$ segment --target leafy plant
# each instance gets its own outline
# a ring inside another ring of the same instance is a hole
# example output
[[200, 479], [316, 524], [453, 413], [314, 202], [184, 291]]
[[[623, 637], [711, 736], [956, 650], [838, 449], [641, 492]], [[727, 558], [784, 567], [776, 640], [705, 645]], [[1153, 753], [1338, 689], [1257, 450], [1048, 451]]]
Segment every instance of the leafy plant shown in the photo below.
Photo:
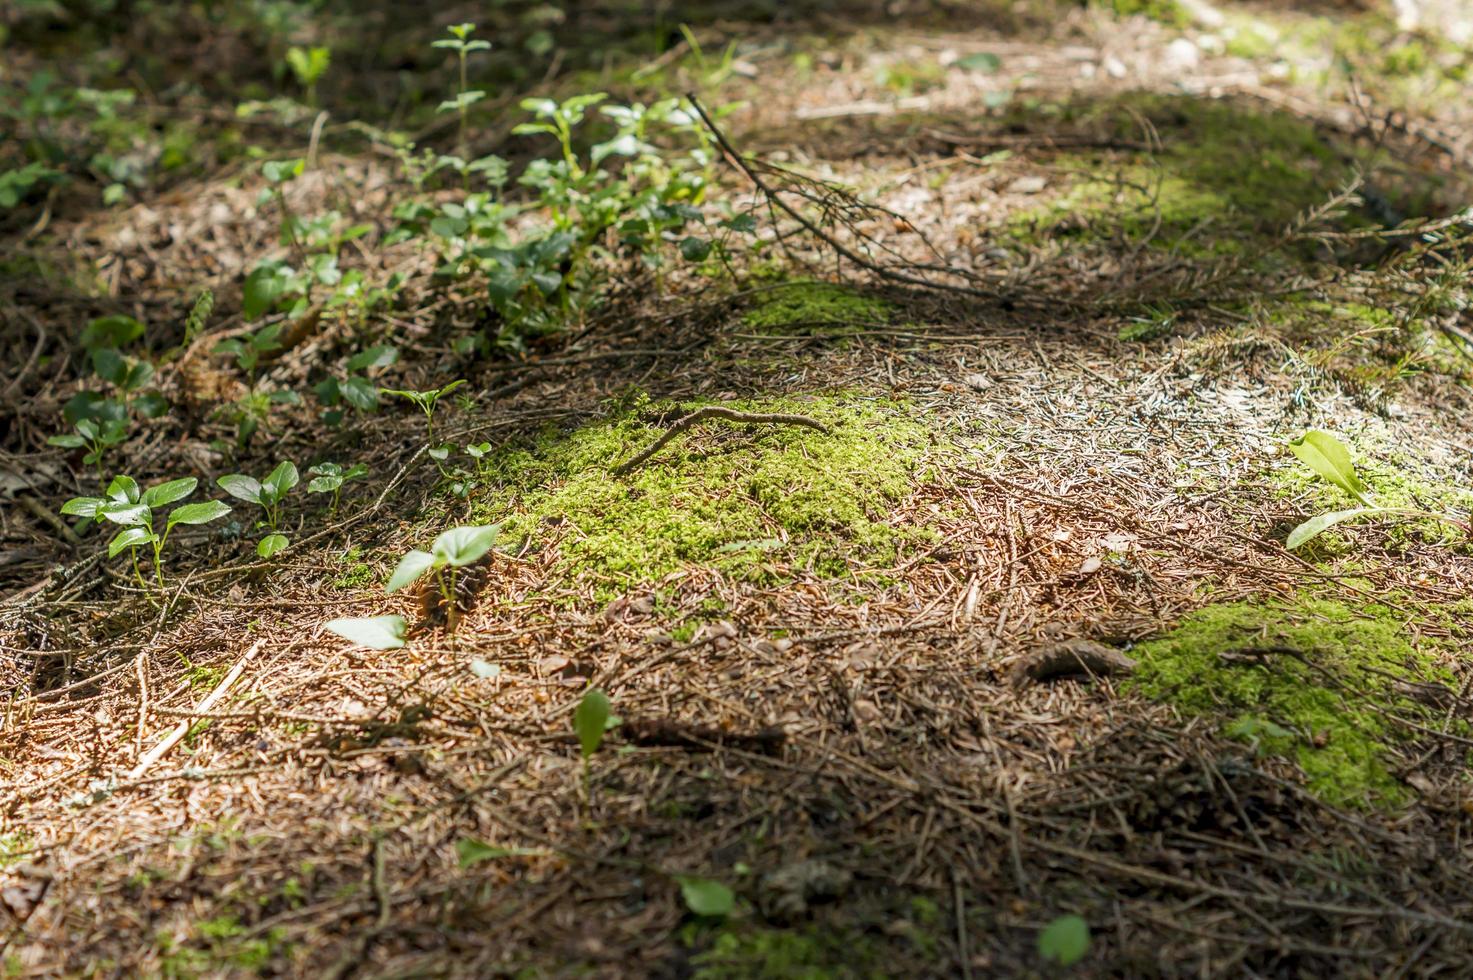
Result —
[[611, 707], [608, 698], [600, 689], [592, 688], [586, 692], [575, 710], [573, 721], [575, 731], [579, 739], [581, 755], [585, 761], [596, 752], [602, 743], [610, 717]]
[[127, 440], [127, 426], [125, 422], [115, 419], [105, 419], [81, 418], [74, 424], [74, 433], [66, 433], [50, 437], [47, 441], [49, 445], [65, 448], [85, 448], [87, 451], [83, 458], [84, 463], [97, 466], [99, 479], [103, 474], [102, 461], [107, 448]]
[[472, 51], [487, 50], [491, 47], [489, 42], [479, 39], [471, 40], [470, 35], [477, 29], [474, 23], [460, 23], [446, 28], [452, 37], [433, 41], [433, 47], [452, 49], [457, 55], [459, 70], [459, 88], [455, 99], [442, 102], [437, 109], [441, 112], [456, 111], [459, 116], [459, 147], [465, 148], [468, 122], [467, 111], [470, 106], [486, 96], [484, 91], [468, 89], [467, 57]]
[[332, 462], [323, 462], [309, 468], [308, 473], [312, 477], [307, 486], [307, 492], [315, 494], [331, 493], [330, 513], [335, 514], [338, 507], [341, 488], [344, 483], [366, 476], [368, 470], [364, 464], [354, 464], [345, 469], [339, 464]]
[[285, 60], [297, 81], [305, 89], [306, 101], [312, 105], [317, 105], [316, 90], [317, 84], [330, 66], [331, 52], [328, 47], [315, 46], [310, 48], [292, 47], [287, 50]]
[[376, 617], [335, 619], [324, 624], [326, 629], [356, 644], [380, 650], [402, 648], [406, 643], [407, 625], [403, 617], [396, 615], [385, 615]]
[[426, 424], [426, 441], [433, 447], [434, 443], [433, 422], [437, 403], [442, 397], [467, 383], [464, 379], [459, 379], [441, 388], [422, 391], [387, 389], [382, 389], [382, 393], [405, 399], [417, 406], [425, 414]]
[[120, 474], [108, 486], [105, 497], [80, 497], [69, 500], [62, 506], [62, 513], [121, 525], [123, 529], [109, 542], [108, 557], [114, 557], [124, 549], [129, 549], [135, 576], [146, 592], [148, 588], [139, 566], [137, 552], [144, 545], [151, 546], [155, 576], [159, 589], [163, 589], [162, 554], [172, 530], [180, 524], [200, 525], [212, 522], [229, 513], [231, 507], [216, 501], [180, 505], [168, 513], [162, 534], [156, 532], [154, 511], [184, 499], [195, 491], [198, 481], [193, 477], [172, 480], [141, 491], [136, 480]]
[[282, 461], [264, 478], [259, 480], [244, 474], [231, 474], [218, 478], [217, 485], [232, 496], [260, 506], [264, 512], [264, 520], [257, 524], [266, 526], [269, 532], [257, 545], [257, 555], [263, 558], [270, 558], [289, 546], [289, 539], [279, 531], [282, 502], [290, 491], [299, 481], [298, 469], [289, 461]]
[[499, 525], [456, 527], [443, 532], [435, 538], [430, 551], [412, 550], [402, 557], [386, 585], [386, 591], [392, 594], [412, 584], [427, 574], [432, 574], [447, 611], [447, 624], [450, 631], [454, 631], [457, 616], [456, 585], [459, 569], [473, 564], [485, 556], [495, 544], [499, 536]]
[[1463, 528], [1466, 532], [1468, 525], [1452, 515], [1411, 508], [1382, 506], [1377, 503], [1355, 469], [1349, 449], [1334, 434], [1321, 430], [1310, 430], [1289, 442], [1289, 449], [1320, 477], [1343, 491], [1358, 503], [1358, 507], [1321, 513], [1300, 524], [1291, 531], [1286, 542], [1288, 548], [1297, 549], [1329, 528], [1344, 521], [1381, 514], [1438, 520]]
[[337, 406], [346, 404], [361, 412], [374, 412], [380, 404], [380, 390], [366, 372], [392, 365], [398, 360], [398, 348], [388, 345], [379, 345], [364, 349], [348, 359], [343, 377], [330, 377], [316, 385], [313, 389], [320, 401], [329, 408], [323, 419], [333, 426], [341, 421], [343, 411]]
[[710, 918], [724, 918], [732, 912], [735, 902], [735, 895], [729, 887], [717, 881], [696, 877], [681, 876], [676, 879], [680, 887], [682, 899], [688, 910], [695, 915]]
[[1091, 944], [1091, 933], [1087, 922], [1078, 915], [1064, 915], [1052, 920], [1038, 935], [1037, 947], [1040, 956], [1047, 961], [1063, 966], [1070, 966], [1080, 961], [1087, 953]]

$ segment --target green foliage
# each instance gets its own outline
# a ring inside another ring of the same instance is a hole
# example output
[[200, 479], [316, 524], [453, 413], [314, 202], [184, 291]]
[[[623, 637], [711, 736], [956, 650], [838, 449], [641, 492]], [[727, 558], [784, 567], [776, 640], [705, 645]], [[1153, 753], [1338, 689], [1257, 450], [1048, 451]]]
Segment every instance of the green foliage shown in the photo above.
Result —
[[1207, 607], [1189, 616], [1175, 629], [1134, 649], [1139, 665], [1126, 687], [1176, 705], [1189, 714], [1220, 718], [1224, 732], [1252, 741], [1259, 751], [1294, 758], [1305, 772], [1310, 790], [1331, 803], [1360, 806], [1399, 803], [1406, 794], [1385, 763], [1385, 746], [1407, 734], [1383, 713], [1418, 713], [1421, 709], [1402, 694], [1401, 682], [1439, 680], [1430, 657], [1406, 640], [1399, 616], [1391, 609], [1369, 604], [1356, 609], [1325, 600], [1305, 599], [1290, 605], [1238, 603]]
[[173, 480], [142, 490], [132, 477], [119, 475], [108, 486], [105, 497], [81, 497], [69, 499], [62, 507], [62, 514], [93, 519], [97, 524], [106, 521], [120, 525], [123, 529], [109, 542], [108, 557], [114, 557], [125, 549], [129, 550], [135, 575], [144, 590], [149, 591], [138, 565], [137, 550], [144, 545], [151, 546], [156, 582], [163, 589], [162, 553], [174, 528], [179, 525], [203, 525], [217, 520], [230, 512], [230, 507], [217, 501], [181, 505], [168, 513], [162, 533], [156, 531], [154, 511], [184, 499], [195, 491], [198, 481], [193, 477]]
[[1083, 959], [1091, 946], [1091, 933], [1087, 922], [1078, 915], [1065, 915], [1052, 920], [1038, 935], [1037, 946], [1039, 954], [1046, 961], [1068, 967]]
[[329, 514], [335, 514], [338, 507], [341, 489], [345, 483], [364, 477], [368, 471], [364, 464], [353, 464], [345, 469], [339, 464], [332, 462], [323, 462], [309, 468], [308, 473], [312, 478], [307, 485], [307, 492], [315, 494], [331, 494]]
[[719, 882], [708, 879], [693, 877], [679, 877], [678, 881], [683, 902], [691, 913], [697, 916], [709, 918], [724, 918], [732, 913], [735, 903], [735, 896], [731, 889]]
[[601, 745], [611, 714], [611, 707], [608, 698], [601, 690], [594, 688], [585, 693], [574, 712], [573, 726], [579, 740], [581, 754], [585, 760], [592, 756]]
[[331, 61], [331, 51], [328, 47], [315, 46], [310, 48], [292, 47], [287, 50], [285, 60], [296, 80], [305, 91], [307, 102], [315, 105], [317, 100], [316, 96], [317, 84], [329, 68]]
[[437, 404], [441, 398], [465, 384], [465, 379], [459, 379], [441, 388], [422, 391], [389, 389], [381, 389], [382, 393], [409, 401], [421, 410], [426, 420], [426, 440], [432, 447], [434, 443], [433, 422]]
[[386, 586], [387, 593], [394, 593], [413, 583], [429, 572], [440, 578], [442, 594], [448, 602], [453, 595], [456, 569], [473, 564], [485, 556], [497, 542], [500, 528], [494, 525], [456, 527], [443, 532], [435, 538], [430, 551], [412, 550], [402, 557]]
[[652, 416], [674, 417], [700, 406], [637, 401], [605, 420], [568, 432], [548, 432], [528, 446], [499, 451], [479, 461], [483, 483], [478, 512], [515, 515], [506, 521], [507, 533], [531, 531], [547, 520], [579, 528], [559, 544], [560, 564], [570, 575], [592, 578], [601, 596], [611, 597], [634, 583], [658, 581], [690, 564], [704, 564], [749, 581], [773, 581], [802, 571], [848, 580], [894, 562], [905, 542], [924, 540], [927, 532], [892, 522], [888, 514], [911, 490], [922, 460], [932, 443], [931, 432], [902, 404], [848, 394], [809, 399], [774, 399], [723, 403], [742, 411], [803, 413], [829, 426], [830, 435], [792, 426], [731, 426], [716, 420], [676, 439], [656, 459], [618, 480], [609, 471], [663, 432]]
[[364, 618], [339, 618], [324, 623], [324, 628], [342, 637], [352, 643], [380, 650], [402, 648], [407, 642], [407, 623], [402, 617], [395, 614]]
[[290, 491], [299, 481], [298, 469], [291, 461], [282, 461], [267, 476], [259, 480], [244, 474], [228, 474], [217, 479], [217, 485], [233, 497], [259, 505], [264, 513], [264, 519], [256, 526], [265, 526], [271, 532], [258, 543], [257, 552], [260, 557], [268, 558], [287, 547], [289, 542], [285, 535], [279, 533], [282, 503]]

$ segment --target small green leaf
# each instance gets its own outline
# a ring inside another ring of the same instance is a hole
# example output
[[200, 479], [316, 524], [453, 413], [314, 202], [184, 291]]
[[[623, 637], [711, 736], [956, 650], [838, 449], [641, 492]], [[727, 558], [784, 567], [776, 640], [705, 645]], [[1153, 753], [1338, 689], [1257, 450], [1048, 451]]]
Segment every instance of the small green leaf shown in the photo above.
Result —
[[138, 485], [130, 476], [120, 475], [113, 478], [106, 491], [109, 498], [116, 502], [124, 502], [135, 503], [140, 500], [140, 493]]
[[694, 236], [688, 236], [681, 240], [679, 247], [682, 257], [689, 261], [697, 262], [703, 261], [709, 256], [712, 249], [712, 244], [709, 240]]
[[109, 557], [116, 557], [124, 548], [137, 547], [151, 542], [155, 539], [153, 532], [148, 528], [136, 526], [126, 528], [113, 538], [109, 544], [108, 553]]
[[98, 513], [104, 518], [114, 523], [127, 526], [146, 524], [151, 524], [151, 509], [144, 503], [134, 503], [112, 502], [100, 507]]
[[1310, 430], [1289, 443], [1289, 448], [1302, 461], [1328, 482], [1342, 489], [1366, 505], [1372, 505], [1368, 491], [1356, 472], [1349, 450], [1337, 437], [1323, 430]]
[[365, 618], [343, 618], [331, 620], [324, 625], [326, 629], [356, 644], [380, 650], [401, 648], [405, 645], [407, 626], [404, 618], [395, 614]]
[[340, 488], [343, 482], [343, 477], [339, 475], [331, 475], [329, 476], [319, 476], [312, 479], [307, 486], [307, 492], [317, 494], [333, 492]]
[[231, 507], [219, 501], [207, 501], [198, 503], [182, 505], [169, 513], [166, 524], [168, 529], [180, 524], [199, 525], [209, 523], [230, 513]]
[[198, 482], [196, 478], [184, 478], [166, 482], [150, 488], [143, 493], [142, 502], [153, 508], [160, 508], [189, 496], [196, 489]]
[[1039, 933], [1037, 946], [1040, 956], [1046, 960], [1064, 966], [1069, 966], [1081, 960], [1087, 953], [1091, 943], [1090, 928], [1084, 919], [1076, 915], [1066, 915], [1054, 919]]
[[1291, 550], [1297, 549], [1332, 526], [1344, 521], [1367, 515], [1386, 512], [1388, 508], [1372, 507], [1362, 507], [1319, 514], [1300, 524], [1291, 531], [1286, 541], [1286, 546]]
[[435, 564], [434, 556], [426, 552], [418, 550], [411, 550], [400, 560], [386, 586], [386, 592], [391, 594], [400, 590], [418, 579]]
[[103, 498], [85, 497], [71, 498], [63, 504], [60, 511], [63, 515], [86, 517], [98, 517], [100, 509], [111, 502]]
[[575, 710], [573, 724], [580, 743], [581, 755], [586, 759], [596, 752], [602, 742], [610, 712], [610, 703], [607, 697], [601, 690], [594, 688], [587, 691]]
[[997, 55], [985, 52], [979, 52], [959, 58], [954, 64], [960, 69], [988, 73], [996, 72], [1000, 67], [1001, 61]]
[[230, 474], [218, 478], [216, 482], [217, 486], [232, 496], [245, 501], [259, 504], [261, 500], [261, 483], [253, 478], [244, 474]]
[[391, 365], [396, 362], [399, 353], [397, 348], [391, 345], [380, 345], [367, 348], [350, 358], [347, 362], [347, 369], [354, 372]]
[[461, 869], [466, 869], [484, 861], [507, 857], [541, 856], [547, 854], [546, 850], [530, 848], [493, 846], [472, 838], [463, 838], [457, 842], [456, 849], [458, 864]]
[[261, 559], [268, 559], [289, 547], [289, 540], [286, 535], [279, 533], [273, 533], [266, 536], [257, 544], [256, 552]]
[[731, 889], [719, 882], [708, 879], [693, 877], [681, 877], [677, 879], [680, 885], [682, 898], [689, 911], [698, 916], [714, 918], [722, 918], [728, 916], [734, 908], [735, 896]]
[[446, 564], [455, 567], [463, 567], [476, 561], [486, 554], [495, 544], [499, 535], [499, 524], [482, 526], [466, 526], [453, 528], [440, 534], [432, 544], [432, 554]]
[[297, 485], [299, 481], [299, 473], [293, 462], [283, 461], [276, 466], [273, 470], [262, 482], [263, 489], [267, 487], [271, 488], [275, 499], [280, 499], [286, 496], [289, 490]]
[[61, 434], [48, 438], [47, 444], [55, 447], [72, 449], [86, 447], [86, 442], [82, 436], [75, 434]]

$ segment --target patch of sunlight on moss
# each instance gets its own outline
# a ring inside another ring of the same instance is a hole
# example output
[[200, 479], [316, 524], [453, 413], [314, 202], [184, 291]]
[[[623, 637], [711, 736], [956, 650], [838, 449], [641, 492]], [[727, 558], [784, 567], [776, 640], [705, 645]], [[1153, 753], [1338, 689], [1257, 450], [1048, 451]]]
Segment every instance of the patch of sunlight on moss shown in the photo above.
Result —
[[[1430, 657], [1414, 648], [1403, 635], [1401, 620], [1388, 608], [1372, 604], [1353, 609], [1335, 602], [1305, 598], [1291, 605], [1238, 603], [1209, 606], [1187, 617], [1174, 631], [1135, 647], [1138, 668], [1126, 686], [1157, 700], [1173, 703], [1189, 714], [1220, 717], [1224, 732], [1255, 744], [1260, 752], [1290, 757], [1299, 762], [1311, 791], [1331, 804], [1358, 806], [1396, 806], [1406, 800], [1406, 791], [1386, 767], [1384, 747], [1403, 733], [1379, 712], [1416, 707], [1397, 693], [1397, 679], [1417, 680], [1436, 676]], [[1260, 663], [1225, 662], [1220, 655], [1265, 650]]]
[[639, 400], [611, 417], [568, 432], [548, 431], [529, 444], [493, 454], [482, 471], [489, 488], [474, 505], [476, 520], [503, 520], [508, 535], [558, 536], [561, 563], [570, 574], [595, 576], [603, 594], [640, 582], [654, 582], [689, 565], [704, 564], [746, 581], [773, 581], [801, 569], [827, 578], [850, 579], [892, 567], [906, 543], [932, 540], [935, 532], [891, 519], [892, 508], [911, 492], [933, 440], [930, 430], [903, 401], [843, 394], [814, 397], [789, 397], [720, 403], [740, 411], [802, 413], [829, 426], [830, 434], [791, 425], [740, 425], [716, 419], [681, 434], [635, 472], [616, 478], [610, 471], [661, 436], [670, 420], [709, 402], [673, 403]]
[[[1108, 239], [1122, 233], [1135, 239], [1154, 232], [1154, 245], [1176, 248], [1188, 257], [1242, 252], [1265, 243], [1303, 210], [1321, 203], [1348, 179], [1350, 170], [1340, 151], [1307, 122], [1283, 112], [1261, 111], [1241, 104], [1177, 96], [1133, 95], [1106, 103], [1063, 105], [1061, 119], [1089, 125], [1121, 140], [1142, 140], [1140, 118], [1148, 120], [1161, 140], [1161, 151], [1125, 157], [1071, 154], [1056, 162], [1066, 169], [1096, 175], [1077, 180], [1051, 202], [1011, 215], [1005, 226], [1013, 238], [1061, 237], [1087, 241]], [[1261, 248], [1252, 257], [1262, 259]]]
[[798, 280], [775, 287], [761, 294], [743, 316], [743, 324], [758, 331], [771, 332], [793, 329], [839, 327], [863, 327], [888, 322], [893, 309], [892, 305], [884, 300], [865, 296], [850, 287], [839, 284], [808, 280]]

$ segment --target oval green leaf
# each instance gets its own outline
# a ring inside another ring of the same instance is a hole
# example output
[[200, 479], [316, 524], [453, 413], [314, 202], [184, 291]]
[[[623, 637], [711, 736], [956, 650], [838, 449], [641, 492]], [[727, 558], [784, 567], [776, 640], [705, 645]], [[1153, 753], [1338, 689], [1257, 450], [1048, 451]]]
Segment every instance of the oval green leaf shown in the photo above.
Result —
[[594, 688], [587, 691], [575, 710], [573, 722], [575, 731], [580, 743], [581, 755], [586, 759], [596, 752], [602, 741], [610, 714], [610, 703], [606, 695], [600, 689]]
[[284, 550], [289, 546], [289, 540], [285, 534], [273, 533], [264, 537], [258, 544], [256, 550], [259, 557], [267, 559]]
[[411, 550], [400, 560], [386, 586], [386, 592], [394, 593], [417, 580], [435, 564], [435, 558], [431, 554], [418, 550]]
[[353, 643], [379, 650], [400, 648], [405, 645], [407, 628], [405, 620], [398, 614], [365, 618], [343, 618], [331, 620], [324, 625], [326, 629]]
[[154, 537], [153, 533], [149, 528], [135, 526], [126, 528], [113, 538], [109, 545], [108, 552], [109, 558], [114, 557], [126, 548], [137, 547], [151, 542]]
[[146, 524], [151, 524], [151, 509], [144, 503], [124, 503], [112, 502], [100, 507], [98, 513], [108, 520], [118, 524], [128, 526]]
[[1320, 534], [1333, 525], [1365, 515], [1385, 512], [1387, 508], [1367, 507], [1344, 510], [1324, 513], [1317, 515], [1295, 527], [1288, 536], [1286, 545], [1291, 551], [1298, 548]]
[[244, 474], [230, 474], [218, 478], [216, 482], [217, 486], [232, 496], [245, 501], [259, 504], [261, 500], [261, 486], [260, 482], [251, 477]]
[[1088, 951], [1091, 941], [1090, 928], [1084, 919], [1076, 915], [1066, 915], [1054, 919], [1038, 935], [1038, 952], [1043, 959], [1064, 966], [1072, 965], [1082, 959]]
[[159, 508], [175, 502], [189, 496], [196, 488], [198, 483], [197, 479], [191, 477], [169, 481], [150, 488], [143, 493], [141, 500], [151, 508]]
[[719, 882], [708, 879], [691, 877], [683, 877], [678, 879], [680, 885], [682, 898], [689, 911], [698, 916], [720, 918], [728, 916], [734, 908], [735, 896], [731, 889]]
[[97, 517], [100, 509], [109, 502], [101, 498], [85, 497], [71, 498], [63, 504], [60, 511], [63, 515], [86, 517]]
[[463, 526], [445, 531], [436, 538], [432, 546], [433, 555], [448, 565], [459, 567], [471, 564], [486, 554], [495, 544], [499, 535], [499, 525]]
[[207, 501], [198, 503], [182, 505], [169, 513], [166, 528], [171, 528], [179, 524], [202, 525], [223, 517], [232, 510], [229, 506], [219, 501]]
[[299, 478], [298, 470], [291, 461], [283, 461], [277, 465], [269, 475], [262, 481], [263, 485], [273, 488], [277, 499], [284, 497], [290, 489], [297, 485]]
[[1364, 503], [1370, 504], [1369, 492], [1357, 474], [1348, 448], [1334, 434], [1321, 430], [1310, 430], [1288, 443], [1291, 451], [1322, 478], [1345, 491]]

